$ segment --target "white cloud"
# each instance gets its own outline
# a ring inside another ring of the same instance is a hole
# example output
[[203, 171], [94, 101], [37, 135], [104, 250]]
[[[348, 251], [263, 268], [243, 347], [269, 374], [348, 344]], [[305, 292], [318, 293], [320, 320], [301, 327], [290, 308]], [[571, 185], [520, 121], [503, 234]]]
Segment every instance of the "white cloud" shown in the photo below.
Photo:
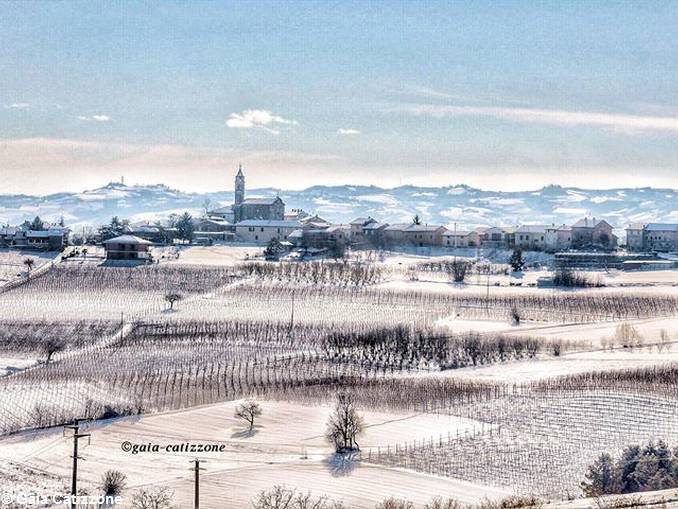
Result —
[[26, 109], [30, 108], [30, 104], [28, 103], [14, 103], [10, 104], [5, 104], [4, 107], [6, 109]]
[[525, 123], [538, 123], [570, 127], [581, 126], [591, 126], [611, 129], [623, 133], [630, 134], [642, 131], [659, 131], [678, 132], [678, 117], [658, 116], [648, 116], [608, 113], [524, 108], [461, 106], [435, 105], [413, 105], [398, 109], [416, 115], [423, 115], [437, 118], [460, 117], [488, 117]]
[[277, 135], [280, 131], [278, 127], [282, 125], [298, 125], [296, 121], [287, 119], [274, 114], [268, 110], [245, 110], [241, 113], [232, 113], [226, 121], [227, 126], [231, 128], [249, 129], [250, 128], [260, 128]]
[[105, 115], [97, 114], [98, 115], [84, 116], [79, 116], [78, 119], [82, 121], [93, 122], [107, 122], [111, 120], [109, 116]]
[[348, 128], [339, 128], [338, 130], [338, 134], [345, 135], [357, 135], [361, 134], [361, 131], [359, 130]]

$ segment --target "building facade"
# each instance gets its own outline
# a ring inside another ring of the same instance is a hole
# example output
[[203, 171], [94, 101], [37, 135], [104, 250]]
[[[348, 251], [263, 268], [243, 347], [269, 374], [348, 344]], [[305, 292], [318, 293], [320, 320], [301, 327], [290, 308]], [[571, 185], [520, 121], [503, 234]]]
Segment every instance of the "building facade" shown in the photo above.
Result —
[[150, 248], [154, 243], [133, 235], [123, 235], [104, 241], [106, 256], [107, 260], [124, 260], [149, 261], [151, 258]]
[[613, 227], [607, 221], [594, 218], [583, 218], [572, 225], [572, 243], [573, 247], [578, 248], [589, 246], [598, 246], [610, 249], [616, 247], [616, 238], [613, 234]]
[[546, 226], [542, 225], [523, 225], [516, 229], [514, 239], [515, 247], [527, 250], [535, 250], [537, 251], [544, 250], [546, 246]]
[[297, 221], [271, 220], [245, 220], [235, 224], [235, 235], [237, 240], [244, 242], [259, 244], [266, 244], [275, 239], [279, 241], [287, 241], [290, 234], [296, 230], [301, 229], [302, 225]]

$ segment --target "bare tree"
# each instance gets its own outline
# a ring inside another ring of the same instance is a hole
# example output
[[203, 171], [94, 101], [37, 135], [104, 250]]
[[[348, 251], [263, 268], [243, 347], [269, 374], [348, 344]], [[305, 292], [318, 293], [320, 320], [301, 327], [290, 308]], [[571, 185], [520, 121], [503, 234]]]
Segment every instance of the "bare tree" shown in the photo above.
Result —
[[326, 432], [325, 436], [327, 441], [334, 445], [337, 453], [359, 450], [359, 446], [355, 439], [364, 431], [364, 421], [361, 415], [358, 414], [356, 406], [355, 398], [351, 393], [342, 393], [337, 394], [337, 401], [333, 412], [328, 419]]
[[274, 486], [272, 489], [260, 492], [258, 496], [252, 502], [253, 509], [346, 509], [343, 503], [329, 500], [326, 496], [316, 497], [309, 493], [298, 493], [296, 490], [287, 488], [283, 486]]
[[174, 509], [172, 502], [174, 492], [167, 487], [157, 487], [155, 488], [143, 488], [135, 493], [132, 498], [132, 503], [131, 505], [133, 509]]
[[119, 496], [126, 486], [126, 475], [120, 471], [114, 470], [107, 470], [102, 476], [100, 488], [103, 492], [104, 496], [112, 497]]
[[26, 258], [22, 261], [27, 270], [27, 276], [30, 275], [31, 271], [35, 264], [35, 260], [32, 258]]
[[452, 276], [454, 282], [459, 283], [463, 283], [472, 265], [468, 261], [456, 259], [449, 265], [449, 269]]
[[249, 400], [239, 404], [235, 410], [235, 417], [242, 419], [248, 422], [250, 431], [253, 429], [255, 418], [261, 416], [263, 412], [260, 406], [256, 401]]
[[204, 217], [207, 217], [209, 214], [211, 206], [211, 199], [207, 198], [202, 202], [202, 204]]
[[376, 506], [376, 509], [414, 509], [414, 504], [409, 501], [401, 499], [397, 499], [392, 497], [383, 501]]
[[54, 337], [50, 337], [45, 341], [44, 346], [44, 352], [46, 356], [45, 364], [49, 364], [54, 354], [65, 350], [66, 346], [66, 342], [62, 339]]
[[170, 307], [171, 308], [168, 309], [173, 310], [174, 306], [174, 304], [178, 301], [182, 300], [182, 295], [178, 293], [168, 293], [170, 294], [166, 294], [164, 298], [168, 303]]

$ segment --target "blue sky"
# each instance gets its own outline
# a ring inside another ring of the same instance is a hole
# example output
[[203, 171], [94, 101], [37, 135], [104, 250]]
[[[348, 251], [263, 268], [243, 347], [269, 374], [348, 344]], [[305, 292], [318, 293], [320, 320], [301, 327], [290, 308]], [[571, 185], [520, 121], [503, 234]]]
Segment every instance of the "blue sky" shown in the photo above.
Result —
[[445, 185], [462, 183], [496, 189], [529, 189], [552, 183], [585, 187], [652, 186], [678, 187], [678, 3], [669, 1], [606, 2], [523, 2], [516, 0], [503, 2], [280, 2], [1, 2], [0, 7], [0, 165], [5, 178], [1, 191], [43, 193], [94, 187], [124, 175], [127, 182], [156, 183], [197, 191], [231, 188], [233, 168], [242, 160], [250, 185], [299, 188], [316, 184]]

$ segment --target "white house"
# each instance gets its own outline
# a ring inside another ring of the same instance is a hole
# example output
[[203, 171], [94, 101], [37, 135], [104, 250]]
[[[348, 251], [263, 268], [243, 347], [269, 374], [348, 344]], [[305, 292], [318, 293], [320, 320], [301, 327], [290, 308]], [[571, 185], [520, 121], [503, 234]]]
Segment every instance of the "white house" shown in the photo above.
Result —
[[281, 241], [287, 241], [290, 234], [303, 226], [299, 221], [271, 220], [245, 220], [235, 224], [235, 234], [237, 239], [243, 242], [247, 242], [261, 244], [266, 244], [273, 239]]

